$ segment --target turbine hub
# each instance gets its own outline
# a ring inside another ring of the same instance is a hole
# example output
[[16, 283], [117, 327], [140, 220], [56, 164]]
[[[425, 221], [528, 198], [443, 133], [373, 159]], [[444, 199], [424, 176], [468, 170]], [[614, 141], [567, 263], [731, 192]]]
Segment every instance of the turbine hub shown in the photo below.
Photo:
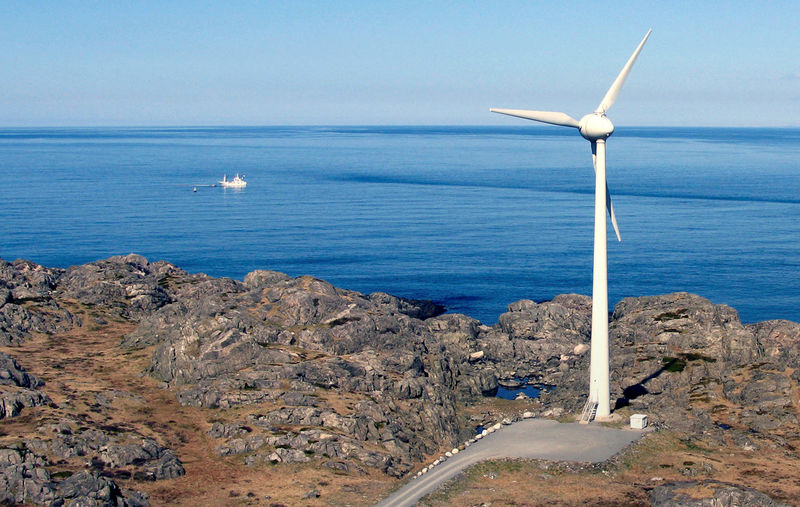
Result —
[[596, 113], [592, 113], [582, 117], [579, 123], [579, 129], [581, 136], [588, 140], [594, 141], [607, 138], [614, 132], [614, 127], [612, 123], [604, 114]]

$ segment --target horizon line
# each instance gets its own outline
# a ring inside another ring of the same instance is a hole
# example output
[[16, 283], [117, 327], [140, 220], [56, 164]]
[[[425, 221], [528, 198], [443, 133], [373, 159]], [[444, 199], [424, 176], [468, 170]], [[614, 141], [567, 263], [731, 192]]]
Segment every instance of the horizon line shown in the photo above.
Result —
[[[372, 128], [411, 127], [483, 128], [487, 127], [510, 128], [525, 130], [535, 129], [540, 130], [550, 130], [554, 127], [544, 125], [532, 124], [527, 125], [503, 124], [464, 124], [458, 123], [452, 124], [440, 123], [394, 123], [390, 124], [370, 123], [364, 123], [276, 124], [259, 124], [210, 123], [206, 124], [68, 124], [60, 125], [56, 124], [14, 125], [0, 125], [0, 130], [21, 129], [93, 128], [162, 129], [179, 128], [183, 129], [218, 128], [266, 128], [270, 127], [281, 128], [341, 128], [368, 127]], [[799, 129], [800, 125], [672, 125], [626, 125], [615, 125], [615, 128], [683, 128], [736, 129]]]

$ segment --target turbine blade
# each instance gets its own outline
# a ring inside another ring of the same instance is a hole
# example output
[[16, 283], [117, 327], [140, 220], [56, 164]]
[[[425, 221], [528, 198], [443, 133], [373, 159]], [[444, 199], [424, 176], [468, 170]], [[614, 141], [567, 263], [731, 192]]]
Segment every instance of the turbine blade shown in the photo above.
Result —
[[653, 30], [651, 28], [647, 33], [642, 40], [617, 77], [602, 100], [595, 112], [603, 115], [615, 102], [620, 91], [625, 82], [629, 73], [644, 45]]
[[502, 114], [536, 121], [555, 125], [579, 128], [579, 122], [570, 116], [561, 112], [539, 111], [508, 109], [493, 109], [489, 111]]
[[621, 238], [615, 214], [610, 191], [608, 187], [608, 183], [606, 179], [606, 206], [610, 216], [611, 221], [617, 237], [618, 242], [621, 242]]
[[[615, 214], [611, 197], [610, 189], [608, 187], [608, 182], [606, 178], [606, 207], [608, 211], [613, 227], [615, 231], [618, 242], [621, 242], [621, 237], [618, 226], [617, 220]], [[592, 153], [593, 167], [596, 173], [596, 140], [591, 142]]]

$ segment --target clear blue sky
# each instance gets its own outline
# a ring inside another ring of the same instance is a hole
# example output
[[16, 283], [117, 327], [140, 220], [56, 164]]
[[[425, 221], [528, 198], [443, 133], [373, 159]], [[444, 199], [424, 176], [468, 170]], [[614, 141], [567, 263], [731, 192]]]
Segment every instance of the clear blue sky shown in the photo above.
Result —
[[657, 2], [562, 2], [510, 1], [496, 2], [262, 1], [208, 2], [0, 1], [0, 126], [92, 125], [471, 124], [521, 124], [525, 122], [488, 113], [489, 107], [561, 110], [577, 117], [593, 110], [647, 29], [654, 31], [609, 117], [618, 125], [800, 126], [800, 5], [799, 1]]

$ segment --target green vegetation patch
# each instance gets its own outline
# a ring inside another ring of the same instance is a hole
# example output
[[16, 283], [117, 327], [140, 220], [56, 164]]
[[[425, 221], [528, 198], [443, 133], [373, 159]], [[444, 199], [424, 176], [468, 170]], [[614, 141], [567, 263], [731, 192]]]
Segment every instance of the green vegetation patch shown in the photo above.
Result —
[[701, 445], [694, 441], [690, 438], [680, 439], [685, 446], [686, 450], [696, 452], [707, 454], [712, 453], [711, 449], [709, 449]]
[[711, 357], [696, 353], [687, 353], [679, 355], [687, 361], [700, 361], [712, 363], [716, 362], [716, 358]]
[[674, 312], [665, 312], [655, 317], [655, 321], [661, 322], [680, 319], [689, 317], [686, 313], [687, 309], [680, 309]]
[[686, 366], [686, 362], [680, 358], [674, 357], [663, 357], [662, 360], [663, 370], [670, 372], [682, 372]]
[[684, 370], [688, 363], [701, 361], [704, 362], [712, 363], [716, 362], [716, 358], [696, 353], [681, 353], [674, 357], [667, 356], [662, 358], [662, 363], [664, 370], [671, 372], [680, 372]]
[[343, 325], [349, 322], [359, 321], [361, 317], [341, 317], [332, 321], [328, 324], [330, 328], [338, 326]]

